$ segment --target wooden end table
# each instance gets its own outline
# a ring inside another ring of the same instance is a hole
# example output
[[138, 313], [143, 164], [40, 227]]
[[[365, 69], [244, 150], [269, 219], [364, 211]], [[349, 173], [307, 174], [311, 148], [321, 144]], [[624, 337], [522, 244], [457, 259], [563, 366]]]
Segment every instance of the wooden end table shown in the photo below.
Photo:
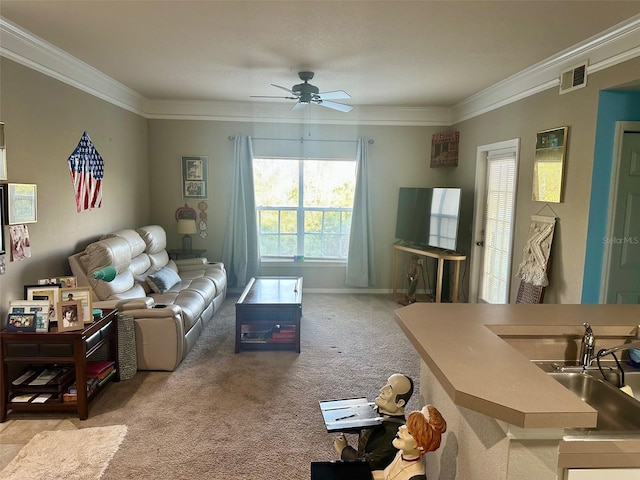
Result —
[[[87, 360], [102, 348], [108, 348], [108, 359], [115, 361], [115, 374], [111, 378], [120, 381], [120, 373], [118, 356], [117, 309], [105, 310], [102, 318], [87, 325], [83, 330], [58, 332], [54, 326], [52, 331], [46, 333], [24, 332], [8, 332], [4, 330], [0, 332], [0, 422], [6, 421], [8, 411], [77, 411], [80, 420], [88, 419], [88, 403], [107, 385], [108, 381], [98, 387], [88, 396], [86, 388], [80, 388], [87, 385]], [[77, 401], [63, 402], [61, 390], [65, 385], [39, 387], [42, 393], [52, 393], [52, 397], [44, 403], [20, 403], [10, 401], [16, 394], [35, 392], [32, 387], [15, 386], [12, 382], [21, 374], [13, 372], [16, 366], [56, 364], [61, 365], [72, 365], [75, 369], [75, 375], [70, 378], [71, 382], [75, 381], [77, 387]]]

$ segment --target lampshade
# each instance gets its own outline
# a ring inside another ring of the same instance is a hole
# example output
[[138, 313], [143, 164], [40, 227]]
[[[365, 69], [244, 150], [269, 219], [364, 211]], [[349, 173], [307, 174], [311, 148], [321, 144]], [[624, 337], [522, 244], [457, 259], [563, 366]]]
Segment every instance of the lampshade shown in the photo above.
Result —
[[117, 274], [116, 269], [112, 266], [108, 266], [94, 272], [93, 271], [92, 277], [97, 280], [102, 280], [106, 282], [110, 282], [113, 281]]
[[194, 234], [197, 232], [195, 220], [185, 219], [178, 220], [177, 233], [185, 235]]

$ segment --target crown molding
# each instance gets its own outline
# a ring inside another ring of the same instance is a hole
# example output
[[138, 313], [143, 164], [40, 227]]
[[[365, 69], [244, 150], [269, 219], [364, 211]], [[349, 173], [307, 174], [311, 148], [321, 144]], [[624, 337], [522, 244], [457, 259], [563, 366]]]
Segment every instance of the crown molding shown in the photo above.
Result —
[[154, 100], [146, 104], [146, 117], [152, 119], [195, 120], [212, 120], [246, 122], [290, 123], [311, 122], [315, 124], [354, 125], [437, 126], [452, 124], [451, 109], [447, 108], [390, 107], [356, 106], [347, 114], [324, 108], [313, 108], [310, 113], [307, 109], [293, 111], [290, 105], [278, 103], [191, 101], [172, 101]]
[[146, 99], [140, 94], [120, 83], [91, 66], [72, 56], [63, 50], [45, 41], [4, 18], [0, 16], [0, 55], [39, 72], [120, 107], [140, 115], [144, 115], [143, 107]]
[[453, 107], [452, 115], [455, 124], [555, 87], [559, 88], [559, 80], [562, 71], [584, 61], [588, 61], [587, 74], [591, 74], [618, 64], [640, 55], [640, 14], [618, 25], [557, 54], [467, 98]]
[[[314, 109], [311, 119], [314, 123], [360, 125], [423, 126], [449, 126], [488, 112], [559, 85], [561, 71], [585, 60], [589, 62], [587, 69], [588, 75], [640, 56], [640, 14], [616, 26], [471, 96], [451, 107], [404, 107], [356, 106], [347, 116], [328, 109]], [[129, 111], [148, 119], [207, 120], [246, 122], [298, 123], [311, 118], [306, 111], [292, 111], [288, 105], [270, 103], [150, 100], [62, 50], [0, 16], [0, 55]]]

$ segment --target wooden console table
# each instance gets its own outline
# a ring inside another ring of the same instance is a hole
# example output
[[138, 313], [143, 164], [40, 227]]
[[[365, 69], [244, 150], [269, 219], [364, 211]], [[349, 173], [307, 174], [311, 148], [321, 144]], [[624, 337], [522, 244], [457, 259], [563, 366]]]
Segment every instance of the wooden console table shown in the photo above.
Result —
[[394, 269], [392, 283], [393, 295], [397, 297], [397, 285], [399, 258], [400, 252], [404, 252], [430, 258], [434, 258], [438, 260], [437, 267], [436, 287], [435, 298], [435, 303], [441, 303], [442, 287], [444, 267], [445, 260], [451, 261], [455, 262], [454, 269], [454, 278], [452, 298], [452, 303], [457, 303], [458, 299], [460, 268], [460, 263], [466, 259], [466, 256], [458, 253], [426, 248], [424, 249], [413, 246], [409, 246], [398, 244], [394, 244], [395, 255], [394, 262]]

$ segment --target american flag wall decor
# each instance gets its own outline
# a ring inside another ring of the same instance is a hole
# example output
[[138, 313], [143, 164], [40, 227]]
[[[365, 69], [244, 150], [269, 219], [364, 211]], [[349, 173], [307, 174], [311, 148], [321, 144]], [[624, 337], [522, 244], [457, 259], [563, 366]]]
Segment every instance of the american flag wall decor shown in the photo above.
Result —
[[68, 163], [72, 180], [74, 185], [77, 213], [87, 210], [101, 207], [102, 199], [102, 182], [104, 174], [104, 161], [94, 146], [87, 132], [85, 130], [76, 148], [68, 159]]

